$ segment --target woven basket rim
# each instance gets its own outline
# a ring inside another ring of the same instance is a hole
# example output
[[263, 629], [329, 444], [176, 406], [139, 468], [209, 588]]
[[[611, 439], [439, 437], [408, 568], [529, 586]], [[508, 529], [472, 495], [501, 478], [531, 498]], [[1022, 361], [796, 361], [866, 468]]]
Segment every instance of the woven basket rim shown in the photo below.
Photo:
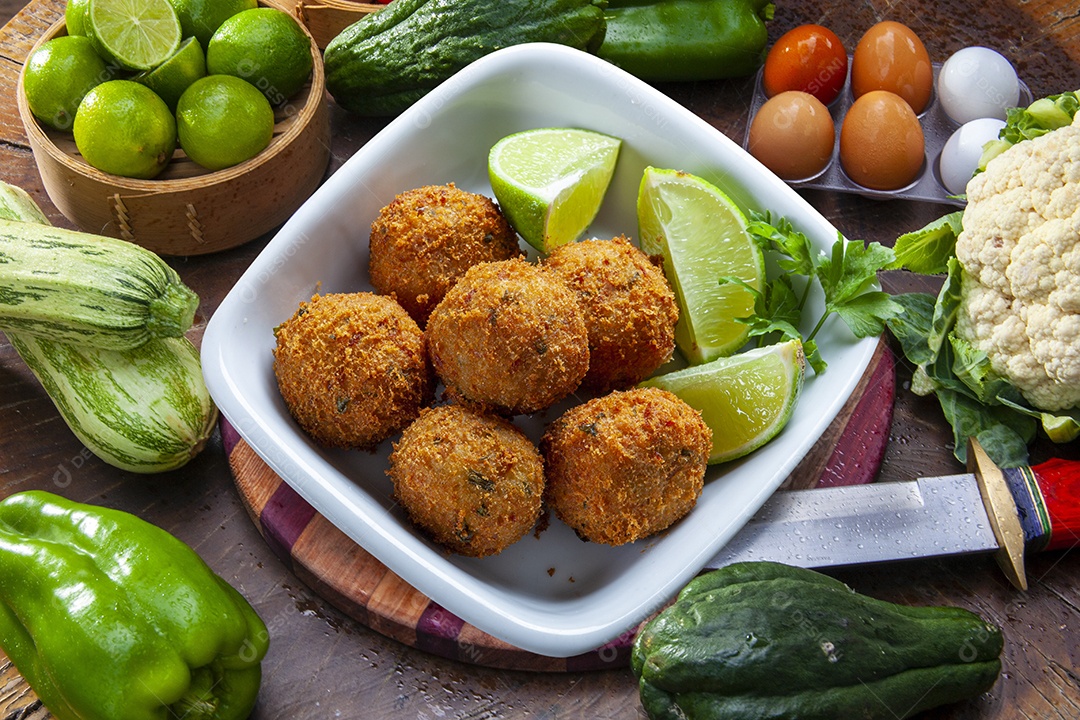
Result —
[[[17, 104], [26, 133], [32, 136], [33, 146], [44, 150], [51, 159], [88, 178], [101, 184], [115, 186], [118, 190], [144, 194], [158, 194], [203, 189], [226, 183], [269, 162], [305, 129], [320, 110], [320, 104], [325, 102], [325, 78], [321, 55], [314, 39], [302, 23], [297, 22], [308, 38], [313, 59], [313, 65], [308, 96], [285, 132], [274, 136], [269, 146], [252, 158], [231, 167], [183, 178], [152, 179], [129, 178], [104, 172], [76, 159], [56, 145], [43, 129], [29, 108], [24, 87], [25, 61], [20, 69], [16, 86]], [[66, 32], [66, 21], [62, 16], [45, 31], [27, 54], [28, 59], [44, 43]], [[261, 2], [260, 6], [273, 8]]]

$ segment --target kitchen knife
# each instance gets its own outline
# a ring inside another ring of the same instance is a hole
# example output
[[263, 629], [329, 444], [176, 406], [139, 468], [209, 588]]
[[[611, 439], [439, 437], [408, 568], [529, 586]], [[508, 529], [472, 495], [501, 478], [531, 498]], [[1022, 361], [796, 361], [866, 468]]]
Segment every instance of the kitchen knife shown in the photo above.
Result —
[[705, 566], [708, 570], [740, 561], [767, 560], [808, 568], [832, 567], [992, 551], [1009, 580], [1018, 588], [1027, 590], [1024, 554], [1080, 545], [1080, 462], [1054, 459], [1033, 467], [1002, 469], [996, 466], [974, 439], [969, 445], [968, 473], [907, 481], [782, 492], [775, 493], [719, 553]]

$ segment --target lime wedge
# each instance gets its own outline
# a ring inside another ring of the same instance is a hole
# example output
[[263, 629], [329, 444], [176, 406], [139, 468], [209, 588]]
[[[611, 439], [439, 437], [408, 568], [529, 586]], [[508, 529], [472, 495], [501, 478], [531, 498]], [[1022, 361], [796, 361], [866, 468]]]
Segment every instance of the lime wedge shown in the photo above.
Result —
[[152, 70], [137, 74], [131, 79], [148, 87], [160, 96], [174, 113], [181, 96], [190, 85], [207, 74], [205, 55], [197, 40], [192, 36], [183, 41], [176, 52], [162, 64]]
[[545, 253], [581, 237], [597, 214], [613, 174], [621, 143], [620, 139], [587, 130], [567, 128], [543, 128], [516, 133], [499, 140], [489, 152], [489, 178], [495, 196], [503, 212], [513, 227], [530, 245]]
[[755, 349], [656, 377], [641, 383], [642, 386], [653, 386], [672, 392], [701, 413], [704, 421], [713, 430], [713, 447], [708, 463], [714, 464], [744, 456], [773, 439], [789, 421], [801, 393], [805, 372], [805, 359], [801, 342], [796, 339], [779, 344]]
[[176, 52], [181, 42], [181, 29], [177, 14], [168, 0], [90, 0], [84, 18], [84, 28], [101, 56], [108, 62], [112, 62], [124, 69], [134, 71], [149, 70], [161, 64]]
[[727, 276], [737, 277], [756, 289], [762, 289], [765, 277], [763, 254], [747, 233], [745, 215], [721, 190], [703, 179], [683, 172], [647, 167], [641, 183], [637, 203], [640, 245], [648, 255], [663, 255], [665, 272], [680, 304], [680, 315], [676, 330], [676, 344], [690, 363], [697, 364], [735, 353], [747, 340], [748, 327], [734, 319], [749, 316], [755, 307], [753, 294], [737, 284], [720, 284], [720, 278]]

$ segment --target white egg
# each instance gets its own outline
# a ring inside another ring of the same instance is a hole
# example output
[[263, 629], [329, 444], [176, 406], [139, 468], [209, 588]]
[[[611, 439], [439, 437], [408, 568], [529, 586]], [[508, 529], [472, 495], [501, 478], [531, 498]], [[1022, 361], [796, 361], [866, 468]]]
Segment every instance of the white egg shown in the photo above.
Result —
[[1017, 73], [1009, 61], [997, 51], [983, 47], [968, 47], [958, 51], [948, 58], [941, 68], [937, 83], [938, 96], [944, 110], [949, 117], [960, 124], [979, 118], [996, 118], [1004, 120], [1006, 116], [1006, 109], [1018, 105], [1020, 91]]
[[1005, 125], [1004, 121], [994, 118], [980, 118], [965, 123], [952, 134], [941, 151], [939, 162], [939, 171], [942, 183], [950, 194], [960, 195], [965, 193], [967, 183], [977, 169], [983, 146], [986, 142], [996, 139], [1001, 128]]

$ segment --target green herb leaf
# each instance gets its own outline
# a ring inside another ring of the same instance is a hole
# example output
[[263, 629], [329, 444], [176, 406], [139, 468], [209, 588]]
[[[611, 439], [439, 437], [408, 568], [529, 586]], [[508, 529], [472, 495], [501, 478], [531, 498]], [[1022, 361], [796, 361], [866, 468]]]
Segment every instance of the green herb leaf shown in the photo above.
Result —
[[766, 253], [772, 252], [780, 269], [788, 273], [810, 277], [814, 275], [815, 267], [813, 247], [806, 235], [796, 230], [786, 218], [780, 217], [774, 221], [770, 213], [762, 214], [752, 213], [747, 229], [750, 235]]
[[[741, 321], [751, 327], [751, 336], [786, 340], [800, 336], [801, 314], [814, 279], [825, 295], [825, 311], [803, 342], [808, 361], [817, 374], [828, 367], [813, 341], [826, 319], [834, 314], [839, 315], [856, 337], [870, 337], [884, 332], [886, 320], [903, 312], [903, 308], [877, 287], [877, 272], [896, 260], [893, 251], [877, 243], [848, 242], [839, 232], [829, 255], [816, 254], [807, 236], [797, 230], [784, 218], [773, 219], [770, 214], [752, 213], [747, 232], [781, 271], [779, 276], [770, 279], [763, 293], [755, 292], [755, 313]], [[806, 282], [798, 292], [792, 277], [806, 277]], [[720, 282], [739, 282], [733, 278], [722, 278]]]
[[882, 291], [862, 292], [832, 309], [842, 318], [856, 337], [861, 338], [872, 337], [880, 335], [884, 332], [887, 319], [903, 312], [903, 307], [893, 301], [888, 293]]
[[833, 246], [831, 256], [820, 260], [818, 267], [818, 277], [825, 295], [827, 307], [834, 309], [874, 287], [877, 281], [877, 272], [889, 265], [896, 259], [893, 250], [875, 242], [865, 245], [860, 242], [850, 242], [839, 236]]

